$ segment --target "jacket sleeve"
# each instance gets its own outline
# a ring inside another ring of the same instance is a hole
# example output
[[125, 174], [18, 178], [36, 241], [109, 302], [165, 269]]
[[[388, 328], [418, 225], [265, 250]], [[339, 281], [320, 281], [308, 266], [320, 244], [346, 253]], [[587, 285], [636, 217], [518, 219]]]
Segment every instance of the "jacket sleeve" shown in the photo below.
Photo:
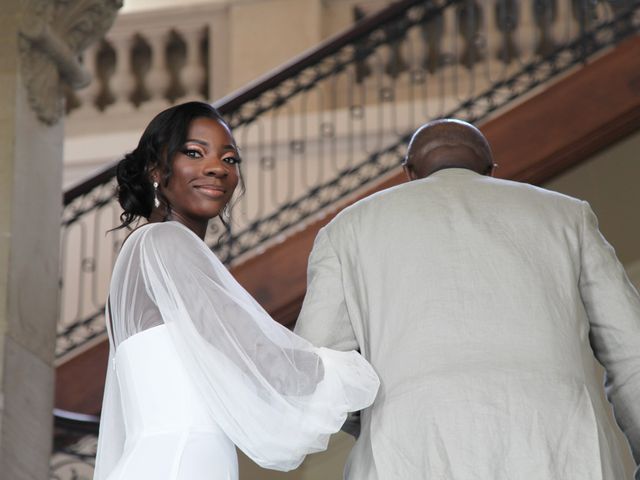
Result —
[[372, 404], [380, 381], [371, 367], [357, 352], [342, 352], [315, 347], [272, 319], [262, 308], [236, 281], [202, 241], [184, 227], [173, 224], [163, 224], [157, 228], [148, 228], [141, 243], [141, 269], [149, 296], [158, 308], [181, 358], [216, 422], [239, 448], [261, 466], [279, 470], [289, 470], [298, 466], [306, 454], [325, 449], [330, 435], [339, 430], [349, 411], [358, 410]]
[[[359, 348], [349, 317], [346, 305], [340, 262], [331, 242], [327, 231], [323, 227], [317, 236], [309, 259], [307, 281], [307, 290], [300, 315], [295, 326], [295, 332], [315, 345], [344, 350], [354, 350]], [[361, 424], [359, 412], [354, 412], [349, 414], [347, 419], [341, 429], [355, 438], [359, 437]]]
[[622, 266], [615, 254], [614, 250], [599, 231], [596, 217], [588, 204], [583, 201], [582, 208], [583, 225], [582, 229], [580, 291], [590, 324], [590, 339], [595, 355], [606, 371], [605, 389], [609, 400], [613, 406], [615, 418], [629, 442], [636, 464], [640, 464], [640, 299], [637, 292], [628, 279]]
[[332, 244], [326, 228], [322, 228], [317, 236], [309, 260], [307, 278], [307, 291], [300, 314], [295, 327], [295, 332], [315, 345], [344, 350], [353, 350], [359, 348], [350, 320], [346, 304], [340, 261]]

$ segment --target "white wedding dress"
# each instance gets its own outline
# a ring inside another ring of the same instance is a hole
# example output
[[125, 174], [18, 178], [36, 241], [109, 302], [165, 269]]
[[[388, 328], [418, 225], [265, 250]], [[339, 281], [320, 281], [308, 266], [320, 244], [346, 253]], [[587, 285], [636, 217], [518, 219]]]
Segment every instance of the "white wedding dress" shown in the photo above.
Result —
[[164, 222], [138, 228], [125, 242], [115, 265], [110, 288], [110, 314], [107, 319], [111, 349], [102, 411], [94, 480], [101, 480], [238, 480], [236, 446], [263, 467], [286, 471], [297, 467], [307, 454], [325, 449], [330, 435], [341, 427], [348, 412], [365, 408], [373, 402], [379, 385], [378, 378], [369, 364], [356, 352], [341, 352], [313, 346], [273, 320], [233, 278], [206, 245], [191, 231], [177, 222]]

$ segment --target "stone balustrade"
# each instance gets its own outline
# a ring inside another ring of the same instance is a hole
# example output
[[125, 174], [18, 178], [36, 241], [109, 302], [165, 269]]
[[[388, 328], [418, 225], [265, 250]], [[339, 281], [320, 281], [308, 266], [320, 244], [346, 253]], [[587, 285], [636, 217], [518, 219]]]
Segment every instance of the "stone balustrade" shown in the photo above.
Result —
[[[228, 47], [226, 22], [229, 10], [216, 4], [185, 7], [125, 14], [118, 16], [113, 27], [102, 41], [88, 49], [83, 55], [82, 62], [93, 78], [92, 82], [83, 89], [67, 95], [67, 109], [70, 121], [99, 114], [127, 113], [138, 110], [157, 111], [176, 102], [195, 99], [202, 100], [220, 96], [225, 91], [227, 82], [225, 65]], [[212, 64], [220, 65], [217, 69], [209, 68]]]

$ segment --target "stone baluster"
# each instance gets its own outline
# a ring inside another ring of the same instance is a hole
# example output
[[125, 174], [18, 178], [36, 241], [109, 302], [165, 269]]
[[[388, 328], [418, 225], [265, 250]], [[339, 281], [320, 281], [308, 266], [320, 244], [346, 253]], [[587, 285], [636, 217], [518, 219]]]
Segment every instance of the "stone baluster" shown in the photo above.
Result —
[[135, 87], [135, 78], [131, 69], [131, 49], [134, 39], [133, 35], [128, 35], [124, 36], [115, 36], [109, 40], [115, 51], [116, 59], [114, 75], [111, 77], [110, 90], [115, 99], [114, 103], [107, 107], [108, 112], [122, 112], [124, 113], [133, 111], [134, 107], [131, 101], [131, 96]]
[[100, 89], [100, 84], [96, 75], [97, 71], [97, 55], [99, 44], [93, 44], [83, 53], [83, 65], [91, 77], [90, 83], [85, 87], [76, 91], [76, 97], [80, 103], [80, 107], [72, 112], [72, 116], [92, 115], [96, 113], [97, 109], [95, 102], [96, 97]]
[[442, 51], [442, 40], [444, 37], [444, 19], [441, 13], [440, 13], [420, 25], [420, 31], [426, 47], [422, 62], [422, 67], [433, 73], [445, 63], [445, 56]]
[[519, 6], [517, 0], [498, 0], [495, 6], [495, 13], [497, 29], [500, 31], [502, 39], [501, 45], [497, 53], [497, 58], [507, 64], [511, 63], [514, 59], [518, 57], [519, 52], [514, 39], [514, 34], [519, 22]]
[[535, 53], [541, 57], [545, 57], [551, 54], [556, 48], [556, 44], [553, 35], [553, 27], [558, 15], [558, 9], [557, 0], [533, 0], [532, 4], [534, 21], [539, 31], [539, 40], [535, 49]]
[[630, 10], [631, 4], [631, 0], [605, 0], [605, 3], [609, 5], [613, 14], [616, 16], [620, 16], [620, 28], [616, 30], [616, 34], [620, 36], [627, 36], [633, 28], [633, 16]]
[[590, 29], [592, 24], [597, 18], [597, 6], [598, 0], [572, 0], [572, 13], [575, 19], [579, 24], [581, 32], [584, 32]]
[[164, 108], [169, 105], [166, 95], [170, 82], [170, 75], [167, 67], [166, 48], [170, 31], [166, 29], [146, 32], [143, 34], [151, 48], [151, 63], [149, 71], [146, 76], [145, 83], [150, 96], [150, 101], [142, 105], [145, 109], [158, 110]]
[[629, 13], [629, 17], [631, 17], [630, 12], [626, 12], [631, 8], [632, 0], [601, 0], [605, 3], [609, 5], [614, 14], [618, 15], [625, 13]]
[[[354, 56], [356, 60], [354, 64], [355, 72], [356, 82], [360, 83], [366, 79], [372, 72], [371, 67], [368, 65], [366, 57], [366, 50], [361, 42], [357, 42], [354, 47], [355, 49]], [[363, 19], [366, 15], [365, 11], [360, 6], [353, 6], [353, 18], [355, 23]]]
[[591, 52], [594, 45], [593, 31], [593, 26], [597, 18], [597, 6], [598, 0], [572, 0], [572, 13], [578, 24], [581, 37], [579, 44], [580, 53], [582, 62], [586, 62], [586, 59]]
[[402, 47], [406, 37], [407, 31], [406, 27], [403, 22], [397, 21], [384, 28], [389, 47], [389, 57], [384, 71], [391, 77], [396, 78], [403, 72], [408, 70], [409, 68], [408, 64], [404, 58], [402, 50]]
[[185, 91], [185, 100], [202, 100], [203, 83], [206, 78], [206, 72], [200, 54], [200, 45], [207, 32], [205, 28], [187, 28], [179, 30], [186, 44], [186, 57], [185, 64], [180, 73], [180, 80]]
[[459, 29], [464, 41], [464, 49], [460, 59], [461, 64], [470, 69], [478, 62], [484, 58], [482, 47], [480, 32], [482, 24], [482, 8], [473, 0], [468, 0], [459, 4], [456, 10]]

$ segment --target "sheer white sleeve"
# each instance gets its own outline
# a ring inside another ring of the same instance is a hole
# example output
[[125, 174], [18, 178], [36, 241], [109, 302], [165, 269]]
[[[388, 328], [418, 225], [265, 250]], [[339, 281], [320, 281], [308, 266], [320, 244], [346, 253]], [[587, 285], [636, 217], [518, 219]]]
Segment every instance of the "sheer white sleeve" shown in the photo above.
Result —
[[271, 469], [289, 470], [298, 466], [306, 454], [325, 449], [330, 435], [340, 429], [348, 412], [365, 408], [373, 402], [380, 382], [371, 366], [356, 352], [342, 352], [315, 347], [273, 320], [264, 310], [235, 280], [204, 243], [188, 229], [174, 221], [145, 227], [137, 238], [137, 246], [145, 293], [157, 307], [184, 364], [207, 404], [213, 417], [233, 442], [258, 464]]

